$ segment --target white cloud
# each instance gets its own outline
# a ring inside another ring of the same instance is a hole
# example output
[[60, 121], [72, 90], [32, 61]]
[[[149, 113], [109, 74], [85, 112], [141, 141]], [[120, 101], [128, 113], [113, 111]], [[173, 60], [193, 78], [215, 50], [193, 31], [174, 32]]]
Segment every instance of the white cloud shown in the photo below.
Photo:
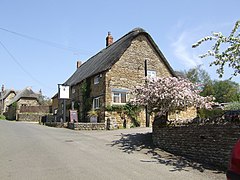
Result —
[[[225, 35], [229, 35], [235, 22], [231, 23], [227, 22], [228, 23], [210, 24], [203, 24], [199, 26], [192, 28], [186, 28], [185, 23], [180, 21], [172, 28], [172, 29], [169, 33], [169, 39], [171, 43], [172, 51], [175, 58], [175, 64], [181, 69], [183, 68], [179, 66], [184, 66], [184, 69], [188, 69], [200, 64], [204, 66], [201, 67], [206, 70], [210, 75], [212, 79], [218, 79], [219, 81], [218, 75], [216, 72], [217, 67], [213, 66], [209, 67], [209, 63], [213, 61], [213, 57], [199, 58], [199, 55], [203, 54], [211, 48], [213, 42], [207, 42], [197, 48], [190, 47], [200, 39], [208, 35], [211, 35], [212, 32], [221, 32]], [[219, 80], [228, 79], [231, 75], [233, 73], [231, 68], [225, 66], [223, 78]], [[233, 77], [232, 80], [239, 83], [239, 77]]]
[[190, 68], [198, 65], [203, 63], [202, 62], [198, 55], [197, 55], [192, 52], [191, 42], [189, 41], [191, 36], [185, 31], [183, 31], [176, 39], [171, 45], [174, 49], [173, 50], [174, 56], [180, 60], [182, 61], [180, 63], [184, 65], [185, 67]]

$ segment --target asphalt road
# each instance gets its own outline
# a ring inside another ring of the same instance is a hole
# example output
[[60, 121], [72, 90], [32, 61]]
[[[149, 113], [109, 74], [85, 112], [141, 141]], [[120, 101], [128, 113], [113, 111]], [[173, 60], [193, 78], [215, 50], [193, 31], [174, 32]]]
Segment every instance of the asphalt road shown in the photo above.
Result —
[[191, 179], [203, 179], [226, 179], [224, 173], [213, 170], [206, 169], [201, 165], [154, 148], [151, 142], [151, 128], [145, 128], [127, 129], [111, 131], [74, 131], [66, 129], [53, 128], [31, 123], [0, 121], [0, 180], [54, 180], [96, 180], [101, 179], [108, 180], [148, 179], [161, 179], [165, 180], [172, 179], [182, 179], [186, 180]]

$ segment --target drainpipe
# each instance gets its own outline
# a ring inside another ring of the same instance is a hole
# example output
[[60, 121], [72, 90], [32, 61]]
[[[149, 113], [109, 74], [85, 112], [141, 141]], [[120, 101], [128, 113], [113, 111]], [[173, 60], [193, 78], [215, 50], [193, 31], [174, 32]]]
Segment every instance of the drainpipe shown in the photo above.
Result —
[[[145, 109], [146, 123], [146, 127], [149, 127], [150, 121], [150, 115], [148, 113], [148, 108], [146, 104]], [[145, 72], [145, 79], [147, 76], [147, 60], [146, 58], [144, 62]]]

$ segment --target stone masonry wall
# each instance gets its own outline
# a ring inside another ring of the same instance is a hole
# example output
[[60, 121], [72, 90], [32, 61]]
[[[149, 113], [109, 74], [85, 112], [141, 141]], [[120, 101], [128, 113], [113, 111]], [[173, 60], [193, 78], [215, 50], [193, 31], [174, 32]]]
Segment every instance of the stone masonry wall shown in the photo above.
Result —
[[18, 113], [17, 115], [17, 119], [15, 120], [20, 121], [36, 122], [41, 122], [42, 117], [46, 115], [46, 114], [30, 113]]
[[105, 123], [69, 123], [68, 126], [68, 128], [76, 130], [105, 130]]
[[4, 103], [4, 112], [6, 112], [6, 109], [9, 104], [14, 97], [15, 97], [15, 93], [12, 92], [12, 94], [11, 92], [5, 100]]
[[144, 36], [139, 36], [134, 40], [130, 46], [124, 53], [121, 57], [119, 61], [114, 64], [110, 71], [107, 72], [106, 77], [106, 102], [111, 104], [112, 100], [112, 89], [115, 88], [126, 89], [130, 90], [136, 87], [136, 86], [144, 83], [145, 71], [144, 63], [147, 59], [148, 70], [155, 70], [157, 74], [157, 77], [162, 77], [171, 76], [171, 74], [165, 66], [160, 58], [148, 42]]
[[[156, 71], [157, 77], [167, 77], [172, 75], [164, 64], [162, 59], [160, 58], [146, 38], [147, 37], [143, 36], [139, 36], [134, 40], [133, 40], [131, 45], [124, 53], [121, 57], [119, 61], [114, 64], [111, 69], [106, 74], [106, 96], [105, 98], [106, 106], [112, 105], [112, 89], [118, 89], [131, 90], [137, 86], [144, 83], [145, 71], [145, 60], [147, 60], [147, 69]], [[145, 126], [145, 118], [142, 118], [140, 124]], [[105, 119], [118, 119], [118, 117], [111, 116], [113, 117], [105, 117]]]
[[40, 105], [38, 101], [35, 99], [26, 99], [28, 98], [24, 99], [23, 98], [21, 99], [17, 102], [18, 108], [19, 110], [22, 105], [31, 106], [39, 106]]
[[184, 111], [175, 111], [175, 113], [169, 114], [169, 115], [168, 119], [170, 120], [174, 120], [175, 122], [175, 120], [184, 122], [185, 120], [194, 119], [196, 116], [197, 118], [197, 109], [194, 107], [190, 107], [188, 108]]
[[189, 126], [173, 127], [160, 127], [158, 123], [154, 122], [153, 127], [153, 143], [158, 147], [169, 152], [184, 156], [191, 159], [195, 160], [199, 162], [206, 163], [225, 170], [227, 168], [232, 148], [240, 136], [240, 125], [228, 124], [223, 125], [213, 124], [195, 126], [193, 125]]

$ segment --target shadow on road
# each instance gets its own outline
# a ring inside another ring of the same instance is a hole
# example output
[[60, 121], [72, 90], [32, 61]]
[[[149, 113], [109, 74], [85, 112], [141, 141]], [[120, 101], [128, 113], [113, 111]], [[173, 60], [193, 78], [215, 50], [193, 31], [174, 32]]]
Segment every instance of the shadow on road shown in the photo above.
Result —
[[112, 144], [110, 144], [112, 147], [115, 146], [125, 153], [131, 154], [132, 153], [136, 152], [140, 152], [150, 156], [152, 160], [141, 160], [141, 162], [146, 163], [158, 163], [173, 167], [173, 169], [169, 170], [173, 172], [175, 171], [189, 171], [189, 168], [197, 169], [198, 171], [202, 172], [206, 169], [214, 171], [214, 173], [223, 173], [212, 167], [198, 163], [184, 157], [171, 154], [158, 148], [154, 147], [152, 140], [152, 133], [139, 133], [135, 134], [121, 134], [121, 136], [119, 140], [112, 141]]

